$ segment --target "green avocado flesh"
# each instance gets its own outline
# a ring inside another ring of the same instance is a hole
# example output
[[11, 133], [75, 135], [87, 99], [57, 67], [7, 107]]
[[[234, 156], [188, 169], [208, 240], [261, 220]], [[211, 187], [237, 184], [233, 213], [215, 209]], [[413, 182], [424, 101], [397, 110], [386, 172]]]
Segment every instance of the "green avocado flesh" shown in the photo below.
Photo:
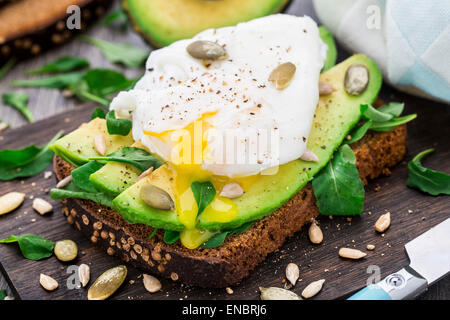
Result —
[[141, 34], [152, 44], [158, 47], [166, 46], [178, 40], [191, 38], [198, 33], [206, 29], [230, 26], [281, 11], [289, 1], [285, 0], [223, 0], [217, 1], [203, 0], [124, 0], [122, 2], [124, 8], [130, 17], [135, 30]]
[[333, 67], [336, 63], [337, 57], [337, 50], [336, 46], [335, 41], [330, 31], [324, 26], [319, 26], [319, 30], [320, 36], [322, 40], [327, 46], [328, 48], [327, 53], [327, 57], [324, 63], [324, 68], [323, 66], [322, 72], [326, 71]]
[[94, 137], [98, 135], [104, 135], [106, 142], [106, 154], [119, 150], [125, 146], [130, 146], [133, 142], [131, 132], [128, 136], [113, 135], [109, 135], [107, 131], [105, 119], [97, 118], [81, 126], [76, 130], [70, 133], [49, 146], [52, 151], [66, 161], [77, 167], [82, 165], [89, 161], [89, 158], [94, 157], [98, 157], [99, 153], [95, 150], [94, 143]]
[[141, 171], [132, 165], [116, 162], [109, 162], [99, 170], [92, 174], [89, 179], [99, 191], [103, 192], [110, 195], [118, 195], [130, 186], [134, 184], [141, 172]]
[[[253, 221], [268, 215], [277, 209], [291, 198], [312, 179], [317, 172], [328, 163], [334, 152], [352, 128], [360, 119], [360, 105], [374, 103], [382, 84], [382, 74], [374, 62], [364, 55], [355, 55], [320, 75], [320, 80], [328, 82], [337, 90], [330, 95], [320, 97], [308, 142], [308, 149], [312, 150], [319, 158], [320, 162], [307, 162], [300, 160], [296, 160], [281, 166], [277, 174], [263, 176], [240, 197], [233, 200], [238, 207], [238, 215], [234, 220], [227, 222], [208, 221], [200, 215], [197, 219], [197, 227], [212, 230], [228, 230], [236, 228], [247, 222]], [[165, 211], [152, 208], [147, 205], [141, 200], [139, 195], [140, 189], [147, 181], [141, 180], [124, 191], [113, 200], [113, 207], [124, 216], [128, 222], [147, 224], [157, 228], [161, 228], [169, 230], [181, 230], [185, 227], [178, 221], [176, 211]], [[352, 96], [347, 94], [344, 88], [344, 79], [347, 68], [354, 64], [361, 64], [366, 66], [370, 73], [370, 80], [367, 88], [360, 96]]]

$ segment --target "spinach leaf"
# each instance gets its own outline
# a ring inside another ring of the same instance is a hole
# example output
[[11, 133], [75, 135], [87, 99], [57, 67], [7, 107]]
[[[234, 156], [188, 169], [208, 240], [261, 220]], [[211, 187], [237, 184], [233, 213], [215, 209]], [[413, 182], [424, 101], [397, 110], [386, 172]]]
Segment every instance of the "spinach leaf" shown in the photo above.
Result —
[[121, 63], [128, 67], [139, 67], [143, 65], [148, 56], [151, 51], [137, 47], [127, 44], [110, 42], [82, 35], [80, 37], [81, 40], [96, 46], [100, 49], [105, 57], [110, 61], [114, 63]]
[[387, 132], [394, 129], [399, 126], [403, 124], [407, 123], [413, 120], [417, 117], [417, 114], [412, 114], [402, 117], [398, 118], [394, 118], [388, 121], [384, 122], [373, 122], [370, 128], [371, 130], [381, 132]]
[[7, 295], [6, 290], [2, 289], [4, 290], [0, 290], [0, 300], [4, 300], [5, 299]]
[[124, 10], [123, 9], [119, 9], [114, 11], [113, 11], [109, 14], [103, 19], [101, 20], [99, 24], [105, 26], [110, 25], [114, 23], [119, 23], [121, 27], [124, 31], [127, 29], [128, 25], [128, 18]]
[[177, 231], [166, 230], [163, 238], [164, 242], [168, 244], [172, 244], [176, 242], [180, 239], [180, 233]]
[[154, 156], [146, 151], [146, 150], [134, 147], [123, 147], [122, 149], [114, 152], [106, 156], [102, 157], [97, 157], [91, 158], [88, 160], [105, 161], [105, 162], [112, 161], [126, 163], [130, 164], [142, 171], [144, 171], [151, 167], [153, 167], [155, 170], [161, 166], [163, 163]]
[[62, 130], [56, 134], [54, 138], [44, 146], [40, 147], [37, 147], [33, 145], [27, 147], [23, 149], [15, 150], [6, 149], [0, 151], [0, 180], [6, 181], [14, 179], [18, 177], [26, 177], [33, 176], [45, 170], [52, 160], [53, 154], [51, 150], [46, 148], [62, 136]]
[[130, 86], [134, 84], [135, 79], [128, 79], [121, 73], [114, 70], [106, 69], [93, 69], [88, 71], [84, 77], [89, 89], [92, 93], [97, 95], [102, 96], [108, 95], [122, 90], [128, 90]]
[[207, 181], [208, 182], [199, 183], [201, 182], [195, 182], [191, 184], [191, 189], [198, 206], [198, 211], [197, 215], [200, 215], [204, 210], [213, 200], [216, 194], [216, 191], [213, 184], [211, 182]]
[[357, 159], [349, 146], [345, 144], [337, 150], [333, 158], [314, 178], [312, 182], [314, 192], [320, 213], [326, 215], [356, 215], [362, 213], [364, 202], [364, 187], [355, 164]]
[[253, 221], [244, 224], [241, 226], [233, 230], [224, 232], [217, 233], [211, 238], [202, 245], [203, 248], [214, 248], [219, 246], [222, 245], [228, 235], [239, 234], [244, 232], [252, 225]]
[[87, 192], [83, 190], [77, 186], [72, 182], [63, 189], [51, 189], [50, 194], [51, 198], [55, 200], [65, 199], [69, 198], [82, 199], [90, 200], [95, 202], [106, 206], [112, 208], [112, 201], [114, 197], [98, 192]]
[[21, 112], [26, 119], [30, 122], [34, 122], [34, 118], [31, 112], [28, 108], [27, 106], [29, 99], [28, 95], [24, 93], [3, 93], [2, 97], [3, 103], [13, 107], [14, 108]]
[[91, 115], [91, 117], [90, 119], [92, 120], [96, 118], [100, 118], [105, 119], [106, 115], [104, 109], [102, 108], [96, 107], [98, 108], [95, 108]]
[[360, 106], [361, 110], [362, 117], [366, 120], [370, 120], [378, 122], [383, 122], [391, 120], [394, 116], [391, 114], [382, 112], [376, 109], [370, 105], [365, 104]]
[[12, 235], [8, 238], [0, 240], [0, 243], [11, 243], [18, 242], [21, 251], [24, 257], [31, 260], [35, 260], [35, 261], [50, 257], [53, 253], [54, 243], [39, 236], [31, 234], [23, 234], [25, 235], [18, 236]]
[[17, 60], [17, 59], [13, 57], [14, 58], [10, 58], [0, 69], [0, 80], [10, 71], [15, 64]]
[[54, 89], [64, 89], [76, 83], [83, 78], [84, 74], [83, 72], [72, 72], [70, 73], [60, 74], [46, 78], [34, 79], [19, 80], [11, 82], [11, 85], [15, 86], [28, 87], [38, 87]]
[[104, 164], [94, 161], [89, 161], [89, 162], [73, 170], [71, 173], [74, 183], [81, 189], [85, 191], [94, 193], [99, 191], [95, 187], [93, 183], [89, 179], [90, 175], [102, 168]]
[[114, 110], [110, 110], [106, 116], [107, 126], [108, 133], [111, 135], [115, 134], [124, 136], [128, 135], [132, 127], [132, 121], [127, 119], [120, 119], [116, 118]]
[[89, 62], [86, 59], [78, 57], [64, 56], [38, 69], [35, 69], [27, 72], [27, 74], [32, 75], [48, 73], [67, 72], [87, 67], [89, 66]]
[[409, 175], [407, 182], [408, 187], [416, 188], [428, 194], [436, 196], [442, 194], [450, 195], [450, 175], [437, 171], [423, 167], [421, 163], [421, 159], [425, 156], [435, 151], [433, 149], [429, 149], [422, 152], [417, 155], [408, 163]]
[[351, 144], [362, 139], [370, 128], [372, 124], [372, 120], [367, 121], [367, 122], [360, 126], [357, 126], [349, 133], [350, 139], [346, 141], [344, 143]]

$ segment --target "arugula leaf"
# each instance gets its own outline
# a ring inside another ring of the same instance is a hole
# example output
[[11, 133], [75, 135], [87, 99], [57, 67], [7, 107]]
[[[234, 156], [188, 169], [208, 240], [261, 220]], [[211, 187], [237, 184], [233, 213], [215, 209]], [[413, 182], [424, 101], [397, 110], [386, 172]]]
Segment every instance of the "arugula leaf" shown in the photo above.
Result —
[[121, 73], [114, 70], [106, 69], [92, 69], [87, 72], [84, 78], [91, 92], [97, 95], [103, 96], [117, 92], [123, 90], [127, 90], [134, 83], [134, 79], [128, 79]]
[[84, 191], [72, 182], [63, 189], [50, 189], [50, 197], [55, 200], [65, 199], [69, 198], [82, 199], [90, 200], [95, 202], [106, 206], [112, 208], [112, 201], [114, 197], [98, 192], [98, 191], [93, 193]]
[[71, 73], [59, 74], [54, 76], [43, 78], [38, 79], [34, 79], [18, 80], [11, 82], [11, 85], [15, 86], [26, 87], [38, 87], [54, 89], [64, 89], [76, 83], [83, 78], [84, 74], [83, 72], [69, 72]]
[[423, 151], [417, 155], [408, 163], [409, 175], [407, 182], [408, 187], [416, 188], [428, 194], [436, 196], [442, 194], [450, 195], [450, 175], [437, 171], [423, 167], [421, 163], [421, 159], [430, 153], [434, 152], [434, 149], [430, 149]]
[[111, 99], [103, 97], [98, 96], [90, 92], [87, 84], [84, 80], [84, 78], [81, 79], [81, 80], [75, 83], [70, 85], [70, 91], [74, 93], [77, 97], [79, 99], [82, 101], [90, 101], [95, 102], [101, 105], [106, 108], [109, 108], [109, 105], [111, 101]]
[[53, 139], [44, 146], [40, 147], [33, 145], [27, 147], [23, 149], [15, 150], [6, 149], [0, 151], [0, 180], [5, 181], [14, 179], [18, 177], [27, 177], [36, 175], [45, 170], [52, 160], [53, 156], [53, 153], [50, 149], [46, 148], [62, 136], [63, 131], [59, 131]]
[[99, 191], [95, 187], [93, 183], [89, 179], [90, 175], [102, 168], [104, 164], [94, 161], [89, 161], [89, 162], [73, 170], [71, 173], [74, 183], [81, 189], [85, 191], [94, 193]]
[[394, 129], [399, 126], [403, 124], [407, 123], [417, 118], [417, 114], [412, 114], [403, 117], [397, 118], [392, 119], [392, 120], [385, 122], [373, 122], [373, 123], [370, 128], [371, 130], [381, 132], [387, 132]]
[[0, 69], [0, 80], [10, 71], [15, 64], [17, 60], [15, 57], [11, 57]]
[[105, 26], [110, 25], [116, 22], [118, 22], [123, 30], [125, 31], [127, 29], [128, 25], [128, 18], [124, 10], [123, 9], [119, 9], [114, 11], [113, 11], [109, 14], [103, 19], [101, 20], [99, 24]]
[[34, 118], [31, 112], [28, 108], [27, 106], [29, 99], [29, 98], [28, 94], [22, 93], [3, 93], [2, 97], [3, 103], [13, 107], [14, 108], [21, 112], [24, 116], [29, 122], [33, 122]]
[[90, 121], [96, 118], [100, 118], [105, 119], [106, 115], [104, 109], [98, 107], [94, 109], [91, 115]]
[[163, 163], [154, 156], [143, 149], [134, 147], [123, 147], [123, 148], [108, 155], [107, 156], [90, 158], [89, 160], [104, 161], [106, 162], [111, 161], [126, 163], [130, 164], [142, 171], [144, 171], [151, 167], [153, 167], [155, 170], [160, 167]]
[[6, 298], [7, 294], [6, 290], [2, 289], [4, 290], [0, 290], [0, 300], [4, 300]]
[[115, 115], [115, 111], [111, 109], [106, 116], [107, 126], [108, 133], [111, 135], [115, 134], [124, 136], [128, 135], [132, 127], [132, 121], [127, 119], [117, 119]]
[[396, 102], [392, 102], [380, 107], [377, 110], [384, 113], [388, 113], [395, 117], [399, 117], [403, 112], [404, 108], [404, 103]]
[[211, 182], [207, 181], [208, 182], [199, 183], [201, 182], [195, 182], [191, 184], [191, 189], [198, 206], [198, 211], [197, 215], [200, 215], [204, 210], [213, 200], [216, 194], [216, 191], [213, 184]]
[[364, 104], [360, 106], [362, 117], [366, 120], [370, 120], [378, 122], [383, 122], [391, 120], [394, 116], [393, 115], [389, 113], [385, 113], [378, 110], [371, 106], [371, 105]]
[[87, 67], [89, 66], [89, 62], [86, 59], [78, 57], [64, 56], [38, 69], [35, 69], [27, 72], [27, 74], [32, 75], [48, 73], [66, 72]]
[[216, 234], [202, 245], [203, 248], [214, 248], [219, 246], [222, 245], [228, 235], [239, 234], [244, 232], [245, 231], [252, 225], [253, 221], [244, 224], [241, 226], [235, 229], [230, 231], [222, 232]]
[[163, 238], [164, 242], [168, 244], [172, 244], [176, 242], [180, 239], [180, 233], [177, 231], [166, 230]]
[[351, 144], [362, 139], [370, 128], [372, 124], [372, 120], [367, 121], [367, 122], [360, 126], [356, 126], [349, 134], [349, 136], [352, 137], [348, 140], [344, 142], [347, 144]]
[[81, 40], [96, 46], [100, 49], [105, 57], [110, 61], [114, 63], [121, 63], [128, 67], [139, 67], [143, 65], [148, 56], [150, 52], [149, 50], [122, 43], [115, 43], [106, 41], [83, 35], [81, 35], [80, 38]]
[[364, 187], [355, 164], [356, 158], [351, 148], [345, 144], [337, 150], [332, 160], [316, 175], [312, 181], [313, 189], [317, 202], [320, 213], [326, 215], [356, 215], [362, 213], [364, 202]]
[[12, 235], [8, 238], [0, 240], [0, 242], [5, 244], [18, 242], [21, 251], [24, 257], [31, 260], [35, 260], [35, 261], [50, 257], [53, 253], [54, 246], [54, 242], [45, 239], [39, 236], [32, 234], [23, 234], [25, 235], [18, 236]]

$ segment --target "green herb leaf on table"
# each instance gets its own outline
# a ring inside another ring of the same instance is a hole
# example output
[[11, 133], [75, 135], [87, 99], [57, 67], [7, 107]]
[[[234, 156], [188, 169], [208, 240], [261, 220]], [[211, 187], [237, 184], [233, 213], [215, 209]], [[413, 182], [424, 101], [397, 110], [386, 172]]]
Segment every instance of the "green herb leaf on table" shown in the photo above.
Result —
[[87, 192], [83, 190], [76, 185], [72, 182], [67, 185], [64, 189], [50, 189], [50, 197], [55, 200], [66, 199], [70, 198], [90, 200], [95, 202], [106, 206], [112, 208], [112, 201], [114, 197], [98, 192]]
[[4, 300], [6, 298], [7, 294], [6, 290], [2, 289], [4, 290], [0, 290], [0, 300]]
[[180, 233], [177, 231], [166, 230], [164, 234], [164, 239], [163, 237], [164, 242], [168, 244], [172, 244], [176, 242], [180, 239]]
[[35, 261], [50, 257], [53, 254], [54, 244], [53, 242], [39, 236], [32, 234], [23, 234], [25, 235], [18, 236], [12, 235], [8, 238], [0, 240], [0, 242], [5, 244], [18, 242], [21, 251], [24, 257], [31, 260], [35, 260]]
[[107, 126], [108, 133], [111, 135], [115, 134], [124, 136], [128, 135], [131, 130], [132, 126], [132, 121], [127, 119], [124, 119], [116, 118], [114, 110], [110, 110], [106, 116]]
[[47, 148], [63, 135], [61, 130], [53, 139], [44, 146], [40, 147], [33, 145], [27, 147], [23, 149], [12, 150], [8, 149], [2, 150], [0, 152], [0, 180], [5, 181], [11, 180], [20, 177], [29, 177], [38, 174], [47, 168], [47, 166], [51, 163], [53, 156], [53, 152]]
[[434, 149], [429, 149], [422, 152], [417, 155], [408, 163], [409, 175], [407, 182], [407, 186], [418, 189], [422, 191], [431, 195], [436, 196], [442, 194], [450, 195], [450, 175], [434, 170], [423, 167], [421, 163], [421, 159], [430, 153], [434, 152]]
[[155, 170], [160, 167], [163, 163], [158, 159], [154, 156], [143, 149], [134, 147], [125, 147], [108, 155], [103, 157], [94, 157], [88, 160], [92, 160], [109, 162], [110, 161], [126, 163], [130, 164], [142, 171], [144, 171], [151, 167], [153, 167]]
[[15, 64], [17, 60], [17, 59], [13, 57], [14, 58], [10, 58], [0, 69], [0, 80], [4, 77], [5, 77], [8, 72], [12, 69]]
[[104, 119], [106, 118], [106, 114], [104, 110], [104, 109], [98, 107], [94, 109], [91, 115], [90, 121], [96, 118], [100, 118]]
[[128, 67], [132, 67], [136, 68], [142, 66], [147, 58], [150, 52], [149, 50], [140, 48], [129, 44], [119, 43], [115, 43], [90, 37], [81, 34], [80, 38], [81, 40], [96, 46], [100, 49], [105, 57], [110, 61], [114, 63], [120, 63]]
[[99, 191], [95, 187], [93, 183], [89, 179], [90, 175], [102, 168], [104, 164], [94, 161], [89, 161], [89, 162], [73, 170], [71, 173], [74, 183], [81, 189], [85, 191], [94, 193]]
[[21, 87], [39, 87], [53, 89], [65, 89], [72, 85], [76, 83], [82, 79], [84, 75], [84, 72], [69, 72], [71, 73], [60, 74], [44, 78], [34, 79], [29, 79], [12, 81], [10, 85]]
[[8, 105], [16, 109], [22, 113], [23, 115], [29, 122], [33, 122], [34, 118], [31, 112], [28, 108], [27, 105], [29, 100], [29, 96], [27, 94], [23, 93], [3, 93], [2, 97], [3, 103]]
[[334, 155], [333, 159], [316, 175], [312, 181], [313, 190], [315, 195], [320, 213], [326, 215], [359, 215], [363, 210], [365, 191], [356, 166], [356, 158], [351, 148], [347, 145], [342, 145]]
[[105, 26], [110, 25], [114, 23], [119, 23], [122, 29], [126, 30], [128, 26], [128, 18], [124, 10], [123, 9], [120, 9], [113, 11], [109, 14], [103, 19], [101, 20], [99, 24]]
[[90, 63], [86, 59], [78, 57], [64, 56], [38, 69], [35, 69], [27, 72], [27, 74], [32, 75], [48, 73], [68, 72], [71, 71], [88, 67]]
[[216, 191], [213, 184], [211, 182], [207, 181], [208, 182], [195, 182], [191, 184], [191, 189], [198, 206], [198, 211], [197, 215], [200, 215], [204, 210], [213, 200], [216, 194]]

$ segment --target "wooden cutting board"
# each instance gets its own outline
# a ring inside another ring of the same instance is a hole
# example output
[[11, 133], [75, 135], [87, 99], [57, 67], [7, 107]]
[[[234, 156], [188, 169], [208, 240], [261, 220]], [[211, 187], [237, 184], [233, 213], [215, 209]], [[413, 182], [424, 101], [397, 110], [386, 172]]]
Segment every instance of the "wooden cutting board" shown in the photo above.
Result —
[[[366, 200], [364, 213], [349, 220], [344, 217], [329, 218], [321, 215], [319, 221], [324, 234], [324, 242], [318, 246], [310, 244], [305, 231], [297, 233], [277, 252], [272, 254], [237, 287], [233, 287], [234, 292], [231, 296], [223, 289], [203, 289], [185, 286], [170, 280], [162, 280], [163, 288], [161, 292], [154, 294], [147, 293], [144, 288], [140, 271], [130, 266], [126, 283], [113, 295], [112, 299], [259, 299], [258, 286], [275, 286], [282, 287], [286, 265], [291, 262], [299, 264], [301, 281], [291, 290], [299, 294], [307, 284], [318, 279], [326, 279], [324, 289], [315, 299], [332, 299], [341, 298], [364, 286], [370, 274], [365, 271], [372, 265], [379, 266], [382, 277], [398, 270], [409, 262], [404, 249], [405, 243], [437, 224], [450, 217], [449, 198], [445, 196], [428, 196], [406, 186], [407, 174], [406, 162], [419, 152], [430, 147], [436, 148], [436, 152], [424, 160], [425, 166], [450, 173], [450, 129], [449, 125], [450, 113], [448, 106], [409, 96], [384, 87], [381, 97], [389, 101], [406, 101], [406, 113], [418, 113], [418, 119], [409, 125], [408, 150], [405, 161], [393, 169], [391, 177], [382, 177], [372, 181], [366, 189]], [[117, 259], [109, 256], [86, 239], [75, 229], [68, 224], [62, 213], [60, 203], [52, 200], [54, 212], [43, 217], [33, 211], [31, 197], [50, 198], [46, 190], [55, 186], [55, 176], [44, 180], [44, 172], [32, 178], [0, 183], [0, 195], [13, 191], [26, 192], [27, 198], [23, 205], [15, 211], [0, 217], [0, 239], [13, 234], [34, 233], [54, 241], [65, 239], [73, 239], [79, 245], [79, 257], [71, 263], [62, 263], [54, 257], [40, 261], [33, 261], [23, 258], [16, 244], [0, 245], [0, 256], [1, 268], [11, 287], [20, 299], [86, 299], [87, 289], [67, 289], [68, 265], [85, 263], [91, 266], [91, 279], [94, 279], [107, 269], [122, 263]], [[44, 144], [61, 129], [69, 132], [89, 120], [92, 106], [87, 105], [17, 129], [6, 131], [0, 139], [0, 149], [25, 147], [31, 143]], [[360, 261], [347, 261], [338, 257], [338, 249], [343, 246], [356, 248], [366, 252], [366, 244], [374, 244], [377, 248]], [[373, 226], [378, 217], [387, 211], [391, 211], [392, 223], [384, 237], [376, 233]], [[39, 276], [41, 272], [56, 278], [61, 286], [50, 294], [39, 286]]]

